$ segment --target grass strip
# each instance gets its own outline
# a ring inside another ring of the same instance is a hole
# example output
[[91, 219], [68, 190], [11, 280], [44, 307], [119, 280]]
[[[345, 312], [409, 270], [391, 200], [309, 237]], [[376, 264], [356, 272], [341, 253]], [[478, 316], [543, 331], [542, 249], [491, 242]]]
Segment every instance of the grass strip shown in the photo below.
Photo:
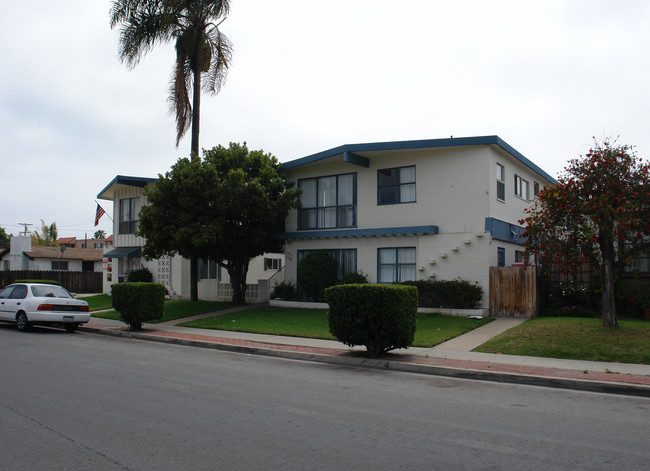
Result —
[[480, 352], [593, 361], [650, 364], [650, 322], [643, 320], [635, 320], [619, 319], [617, 328], [604, 328], [600, 319], [550, 317], [542, 317], [529, 320], [519, 326], [505, 332], [474, 350]]
[[[271, 307], [258, 308], [215, 316], [181, 324], [186, 327], [232, 331], [334, 340], [329, 330], [327, 315], [327, 310]], [[469, 331], [492, 320], [487, 318], [479, 320], [435, 314], [418, 314], [417, 319], [418, 323], [413, 346], [422, 347], [431, 347]]]
[[[165, 302], [163, 319], [154, 321], [146, 321], [152, 323], [159, 323], [206, 313], [223, 310], [231, 307], [231, 303], [214, 301], [200, 301], [178, 300], [171, 300]], [[121, 320], [119, 312], [113, 310], [102, 312], [94, 312], [91, 316], [108, 319]]]
[[89, 309], [91, 312], [99, 310], [108, 309], [112, 309], [112, 299], [110, 295], [104, 294], [100, 294], [96, 295], [76, 298], [88, 302]]

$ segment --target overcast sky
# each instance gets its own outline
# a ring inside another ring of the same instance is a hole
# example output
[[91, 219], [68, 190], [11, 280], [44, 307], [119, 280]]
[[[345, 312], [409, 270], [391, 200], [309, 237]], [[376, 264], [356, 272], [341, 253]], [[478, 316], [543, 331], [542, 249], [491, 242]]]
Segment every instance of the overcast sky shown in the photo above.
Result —
[[[332, 0], [325, 2], [298, 0], [231, 0], [231, 14], [220, 28], [234, 44], [233, 64], [224, 88], [217, 96], [202, 96], [201, 148], [246, 141], [250, 149], [263, 149], [285, 162], [344, 144], [496, 134], [551, 175], [556, 177], [570, 159], [587, 152], [593, 137], [619, 136], [619, 142], [636, 145], [639, 156], [650, 157], [650, 0], [471, 1], [403, 0]], [[58, 224], [59, 236], [91, 237], [97, 228], [113, 232], [107, 216], [94, 228], [95, 196], [117, 175], [154, 177], [167, 171], [178, 158], [189, 155], [190, 133], [175, 148], [175, 123], [167, 104], [168, 83], [175, 57], [172, 45], [161, 46], [145, 57], [131, 72], [117, 58], [118, 32], [109, 28], [109, 0], [34, 0], [30, 2], [4, 2], [0, 19], [0, 155], [3, 161], [0, 184], [0, 227], [17, 235], [25, 222], [38, 230], [41, 219]]]

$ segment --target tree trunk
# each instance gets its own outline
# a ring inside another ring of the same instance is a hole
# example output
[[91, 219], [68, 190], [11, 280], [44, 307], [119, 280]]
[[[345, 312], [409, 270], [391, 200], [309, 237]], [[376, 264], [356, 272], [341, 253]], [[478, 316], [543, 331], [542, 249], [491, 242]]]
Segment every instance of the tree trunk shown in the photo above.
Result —
[[617, 327], [615, 303], [615, 291], [614, 287], [615, 277], [615, 253], [613, 239], [610, 231], [602, 230], [599, 239], [602, 259], [602, 263], [600, 269], [601, 283], [602, 295], [601, 293], [602, 311], [602, 321], [604, 327]]
[[198, 258], [193, 255], [190, 259], [190, 278], [191, 290], [190, 295], [191, 297], [191, 301], [198, 301]]
[[196, 70], [193, 73], [193, 100], [192, 117], [191, 140], [191, 152], [200, 158], [199, 151], [199, 142], [200, 120], [201, 89], [201, 75], [200, 71]]
[[246, 263], [231, 262], [229, 266], [228, 271], [231, 281], [231, 285], [233, 292], [232, 303], [236, 305], [245, 304], [245, 294], [247, 289], [246, 278], [248, 268], [248, 264]]

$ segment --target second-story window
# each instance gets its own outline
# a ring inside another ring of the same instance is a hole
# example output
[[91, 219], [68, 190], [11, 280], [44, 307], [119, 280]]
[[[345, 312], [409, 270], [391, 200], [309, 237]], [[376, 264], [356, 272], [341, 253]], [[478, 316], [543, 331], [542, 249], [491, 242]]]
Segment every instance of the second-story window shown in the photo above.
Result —
[[140, 205], [140, 197], [135, 197], [131, 198], [120, 199], [119, 204], [119, 234], [132, 234], [136, 232], [138, 228]]
[[416, 202], [416, 183], [415, 166], [383, 169], [378, 170], [378, 205], [390, 204]]
[[517, 175], [515, 175], [515, 195], [516, 195], [526, 200], [529, 200], [529, 182], [523, 179]]
[[496, 170], [497, 190], [497, 199], [502, 200], [500, 201], [505, 201], [505, 170], [503, 165], [497, 164]]
[[357, 221], [357, 210], [356, 173], [298, 180], [298, 185], [302, 192], [301, 197], [302, 207], [298, 212], [298, 229], [312, 229], [346, 227], [356, 227]]

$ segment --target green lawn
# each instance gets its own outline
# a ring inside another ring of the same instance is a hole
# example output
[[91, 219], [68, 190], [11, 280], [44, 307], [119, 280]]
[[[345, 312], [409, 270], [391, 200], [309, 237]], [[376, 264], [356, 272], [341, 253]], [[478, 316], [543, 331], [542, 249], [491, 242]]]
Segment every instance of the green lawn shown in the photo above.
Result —
[[[327, 310], [268, 307], [259, 308], [201, 319], [191, 322], [179, 324], [188, 327], [269, 334], [324, 339], [334, 339], [329, 330], [327, 318]], [[415, 335], [414, 347], [431, 347], [493, 320], [489, 319], [475, 320], [451, 316], [444, 316], [436, 314], [417, 314], [418, 326]]]
[[650, 322], [643, 320], [618, 320], [619, 327], [615, 328], [602, 327], [601, 319], [573, 318], [551, 318], [542, 317], [529, 320], [517, 327], [509, 330], [484, 344], [475, 350], [481, 352], [543, 357], [643, 364], [650, 364]]
[[[164, 315], [162, 319], [157, 321], [151, 321], [151, 323], [159, 323], [192, 316], [209, 312], [217, 311], [229, 308], [231, 304], [226, 302], [206, 301], [198, 301], [194, 302], [186, 300], [173, 300], [165, 302]], [[94, 312], [91, 316], [102, 318], [120, 320], [120, 315], [116, 310], [101, 312]]]
[[85, 301], [89, 304], [89, 309], [91, 312], [99, 310], [108, 309], [112, 309], [112, 301], [110, 295], [103, 294], [94, 295], [92, 296], [82, 297], [76, 298]]

